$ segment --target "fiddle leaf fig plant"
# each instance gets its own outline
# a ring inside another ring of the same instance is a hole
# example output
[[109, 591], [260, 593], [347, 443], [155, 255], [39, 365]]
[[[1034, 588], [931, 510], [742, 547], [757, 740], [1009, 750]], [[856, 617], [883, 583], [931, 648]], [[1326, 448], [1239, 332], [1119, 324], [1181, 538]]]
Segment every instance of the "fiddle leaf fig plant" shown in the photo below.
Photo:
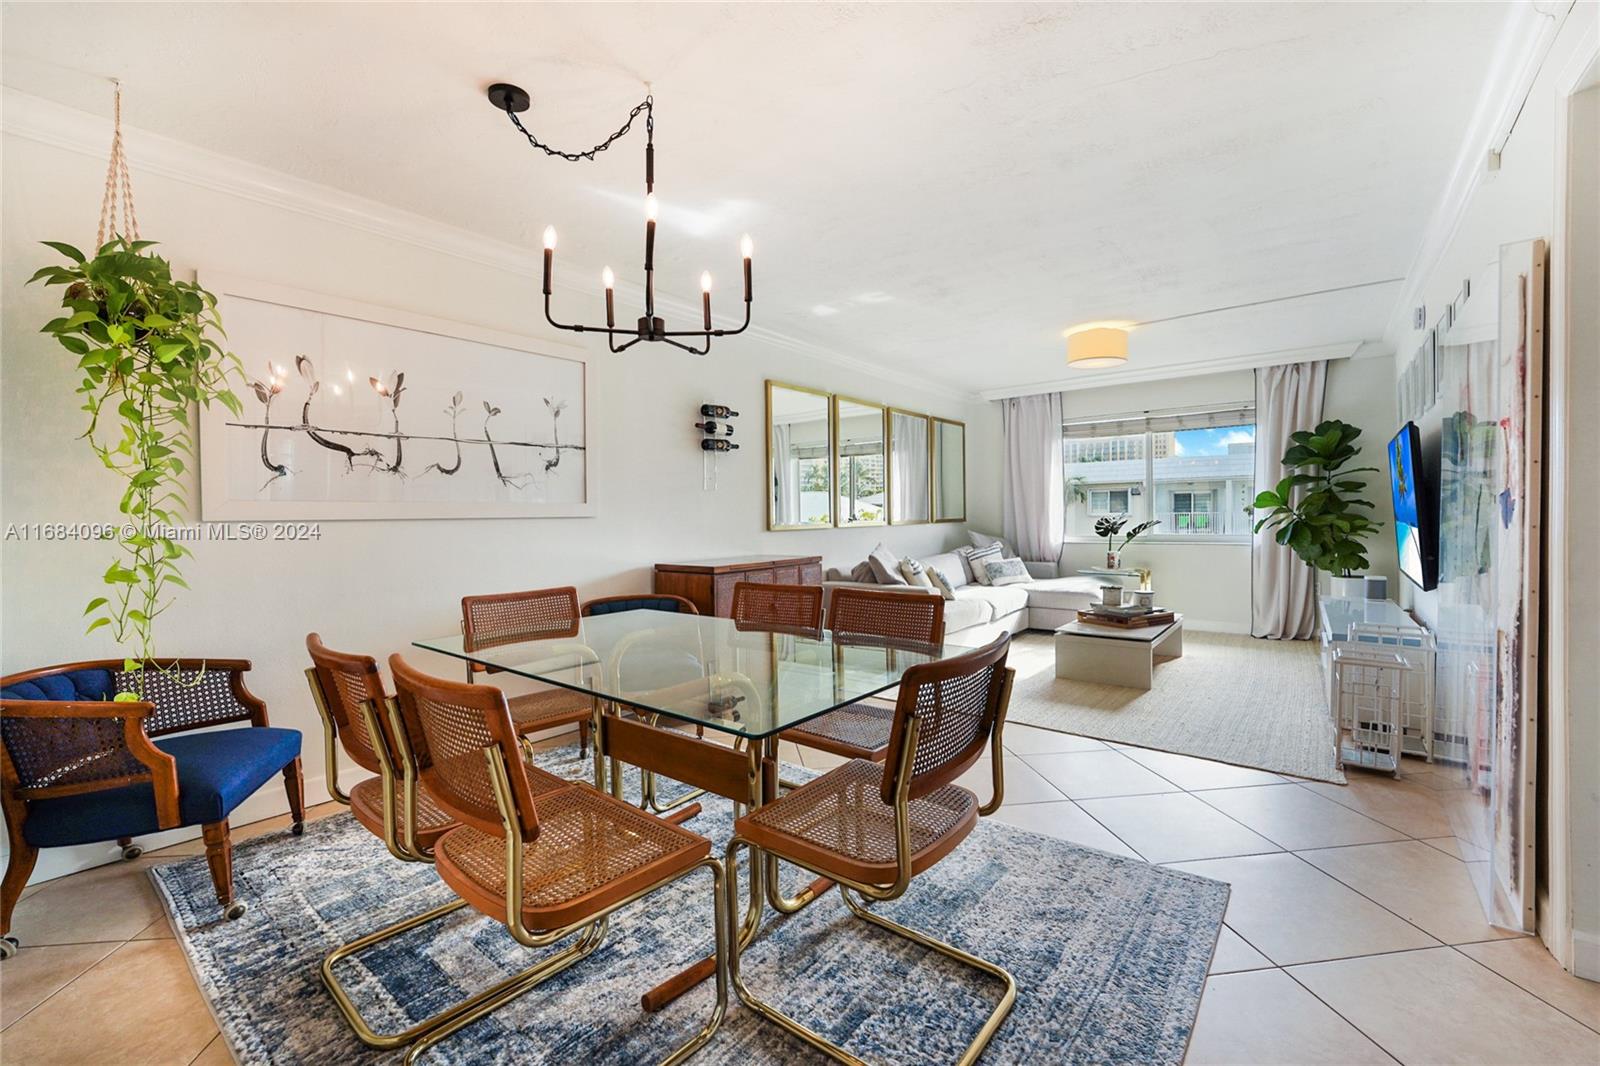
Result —
[[154, 622], [185, 584], [179, 563], [191, 551], [173, 534], [190, 509], [181, 480], [195, 452], [190, 410], [218, 401], [238, 416], [241, 404], [228, 386], [240, 363], [207, 333], [222, 334], [214, 296], [196, 284], [174, 279], [169, 261], [147, 251], [155, 242], [114, 237], [91, 257], [65, 242], [44, 242], [68, 261], [40, 269], [30, 280], [63, 287], [62, 314], [41, 328], [75, 358], [82, 377], [77, 389], [90, 422], [83, 435], [104, 465], [122, 480], [121, 519], [113, 536], [121, 552], [103, 575], [108, 594], [93, 598], [84, 610], [90, 632], [107, 626], [124, 650], [125, 668], [137, 678], [136, 691], [117, 697], [136, 700], [144, 695], [143, 668], [154, 652]]
[[1356, 494], [1366, 491], [1366, 481], [1354, 475], [1380, 472], [1376, 467], [1346, 467], [1361, 451], [1355, 442], [1363, 430], [1340, 420], [1325, 420], [1312, 431], [1295, 431], [1280, 463], [1291, 472], [1272, 489], [1259, 492], [1254, 501], [1255, 511], [1268, 511], [1255, 522], [1254, 530], [1273, 529], [1275, 542], [1289, 547], [1312, 567], [1340, 577], [1348, 577], [1369, 566], [1364, 542], [1383, 525], [1367, 515], [1376, 505]]

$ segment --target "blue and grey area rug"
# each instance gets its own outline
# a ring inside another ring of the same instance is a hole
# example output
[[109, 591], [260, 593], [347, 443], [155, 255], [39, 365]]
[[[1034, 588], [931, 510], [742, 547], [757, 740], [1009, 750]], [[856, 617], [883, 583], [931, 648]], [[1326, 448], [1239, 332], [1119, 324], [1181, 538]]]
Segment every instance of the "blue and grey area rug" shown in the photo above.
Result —
[[[985, 1063], [1178, 1063], [1184, 1054], [1228, 897], [1225, 884], [1080, 847], [985, 819], [960, 847], [884, 910], [896, 919], [1008, 967], [1021, 985], [1017, 1003], [983, 1057]], [[368, 1050], [351, 1032], [319, 978], [320, 959], [335, 945], [453, 899], [429, 865], [399, 863], [347, 813], [309, 824], [303, 837], [276, 834], [243, 842], [234, 851], [235, 890], [251, 907], [237, 922], [221, 921], [204, 858], [192, 858], [151, 870], [204, 994], [235, 1057], [245, 1064], [394, 1063], [401, 1053]], [[742, 961], [751, 988], [872, 1063], [953, 1062], [999, 996], [998, 983], [851, 917], [834, 892], [790, 918], [773, 915]], [[434, 1048], [430, 1063], [655, 1063], [703, 1024], [714, 998], [709, 980], [656, 1015], [641, 1013], [639, 995], [712, 950], [709, 876], [698, 874], [615, 915], [606, 942], [590, 957]], [[340, 974], [371, 1026], [395, 1031], [537, 961], [497, 923], [467, 908], [341, 964]], [[732, 999], [728, 1019], [696, 1061], [697, 1065], [824, 1062], [813, 1050]], [[688, 826], [722, 844], [731, 832], [729, 804], [712, 798]], [[541, 753], [540, 764], [571, 777], [588, 768], [569, 748]], [[791, 893], [811, 876], [786, 868]]]

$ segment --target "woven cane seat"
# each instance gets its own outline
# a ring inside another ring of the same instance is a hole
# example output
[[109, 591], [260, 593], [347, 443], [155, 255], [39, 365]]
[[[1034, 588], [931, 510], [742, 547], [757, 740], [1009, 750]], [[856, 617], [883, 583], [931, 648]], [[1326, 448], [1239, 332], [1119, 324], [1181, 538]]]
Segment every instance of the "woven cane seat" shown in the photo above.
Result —
[[[645, 813], [585, 784], [571, 784], [565, 789], [535, 798], [540, 829], [537, 838], [525, 846], [522, 911], [525, 924], [531, 929], [548, 930], [564, 927], [694, 866], [710, 852], [710, 840]], [[503, 920], [506, 908], [505, 839], [463, 825], [440, 838], [435, 850], [438, 874], [449, 886], [483, 913]]]
[[[351, 812], [359, 822], [375, 835], [382, 838], [385, 834], [381, 778], [368, 778], [355, 785], [350, 792]], [[438, 806], [426, 789], [419, 788], [417, 794], [417, 823], [415, 834], [418, 846], [425, 850], [430, 849], [441, 835], [457, 824], [451, 815]], [[398, 787], [395, 798], [395, 824], [400, 834], [404, 832], [403, 798]]]
[[[416, 804], [417, 824], [415, 834], [418, 846], [430, 851], [440, 836], [460, 824], [441, 807], [426, 788], [418, 787]], [[381, 839], [384, 835], [381, 778], [369, 778], [360, 782], [350, 790], [351, 811], [359, 822]], [[568, 787], [572, 782], [528, 764], [526, 769], [532, 793], [536, 796]], [[398, 784], [395, 793], [395, 825], [403, 834], [404, 822], [404, 797]]]
[[[882, 801], [883, 766], [857, 758], [741, 818], [735, 832], [759, 848], [824, 873], [875, 886], [893, 885], [897, 877], [895, 807]], [[911, 866], [913, 875], [920, 874], [948, 854], [975, 826], [978, 814], [978, 797], [960, 785], [948, 784], [909, 801]]]
[[858, 758], [880, 763], [885, 759], [890, 741], [895, 713], [894, 707], [862, 701], [832, 711], [782, 732], [782, 739], [849, 758]]
[[507, 698], [513, 724], [519, 733], [585, 721], [590, 717], [592, 709], [591, 696], [563, 689], [552, 689]]

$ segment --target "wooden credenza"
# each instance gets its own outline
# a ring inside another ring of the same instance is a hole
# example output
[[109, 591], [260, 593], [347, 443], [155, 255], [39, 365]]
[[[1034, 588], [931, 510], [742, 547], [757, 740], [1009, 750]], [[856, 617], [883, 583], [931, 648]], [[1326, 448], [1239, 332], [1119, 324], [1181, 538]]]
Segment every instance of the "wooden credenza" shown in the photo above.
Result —
[[657, 563], [654, 568], [654, 592], [682, 596], [691, 601], [702, 614], [723, 617], [730, 617], [734, 585], [740, 581], [776, 584], [820, 584], [822, 579], [821, 556], [747, 555], [676, 563]]

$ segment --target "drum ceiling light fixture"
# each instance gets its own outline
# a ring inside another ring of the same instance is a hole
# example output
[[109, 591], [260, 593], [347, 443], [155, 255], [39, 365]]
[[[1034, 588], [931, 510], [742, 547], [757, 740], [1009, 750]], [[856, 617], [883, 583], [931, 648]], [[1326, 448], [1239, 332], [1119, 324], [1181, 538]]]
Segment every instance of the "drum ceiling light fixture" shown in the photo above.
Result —
[[[607, 266], [602, 275], [605, 292], [606, 326], [558, 323], [551, 314], [552, 272], [557, 233], [552, 225], [544, 231], [543, 292], [545, 319], [555, 328], [580, 333], [605, 333], [611, 352], [622, 352], [642, 341], [663, 342], [697, 355], [708, 354], [713, 337], [731, 336], [744, 332], [751, 322], [753, 242], [747, 234], [740, 240], [743, 271], [744, 321], [737, 329], [713, 328], [711, 312], [711, 273], [701, 273], [702, 328], [697, 330], [669, 330], [655, 311], [653, 264], [658, 205], [654, 190], [653, 97], [649, 96], [632, 109], [625, 123], [606, 140], [585, 151], [567, 152], [546, 145], [527, 129], [517, 115], [530, 109], [532, 97], [524, 90], [512, 84], [496, 83], [487, 90], [488, 101], [498, 110], [503, 111], [529, 144], [550, 156], [571, 162], [590, 161], [629, 132], [636, 117], [645, 115], [645, 186], [644, 313], [634, 326], [617, 327], [615, 319], [614, 274]], [[673, 339], [691, 337], [703, 340], [703, 347]], [[619, 345], [617, 337], [630, 338]]]
[[1071, 369], [1097, 369], [1124, 366], [1128, 357], [1128, 334], [1131, 322], [1094, 322], [1073, 327], [1064, 332], [1067, 342], [1067, 362]]

